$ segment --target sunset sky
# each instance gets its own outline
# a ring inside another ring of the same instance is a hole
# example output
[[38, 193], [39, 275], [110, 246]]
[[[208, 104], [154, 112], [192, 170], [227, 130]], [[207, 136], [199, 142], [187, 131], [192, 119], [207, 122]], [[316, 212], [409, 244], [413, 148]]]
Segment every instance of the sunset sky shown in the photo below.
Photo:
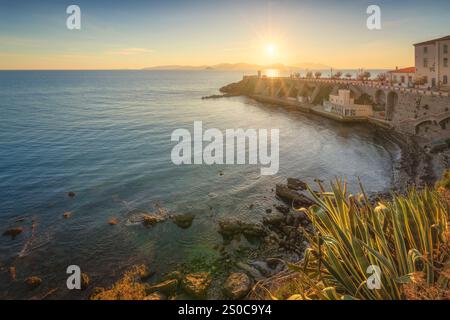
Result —
[[[304, 63], [317, 63], [339, 68], [389, 68], [410, 66], [414, 64], [413, 43], [450, 34], [450, 0], [417, 1], [413, 0], [356, 1], [346, 0], [293, 0], [230, 0], [136, 1], [56, 0], [52, 1], [10, 0], [0, 0], [0, 69], [108, 69], [141, 68], [159, 65], [208, 65], [226, 62], [232, 63], [243, 62], [261, 64], [281, 63], [293, 66]], [[382, 31], [369, 31], [366, 27], [366, 7], [371, 4], [378, 4], [382, 10]], [[66, 7], [75, 3], [81, 7], [81, 30], [67, 30], [66, 25]]]

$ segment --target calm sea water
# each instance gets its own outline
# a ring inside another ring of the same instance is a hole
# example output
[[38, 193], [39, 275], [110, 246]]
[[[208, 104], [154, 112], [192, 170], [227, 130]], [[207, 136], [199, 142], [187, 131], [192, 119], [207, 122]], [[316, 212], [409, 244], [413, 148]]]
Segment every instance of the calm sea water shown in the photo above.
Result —
[[[314, 178], [329, 180], [337, 176], [346, 176], [354, 190], [359, 175], [369, 191], [380, 191], [389, 188], [391, 181], [391, 158], [397, 156], [398, 148], [376, 136], [371, 128], [363, 125], [348, 126], [274, 106], [264, 105], [242, 97], [213, 100], [201, 100], [202, 96], [216, 93], [221, 86], [241, 79], [243, 73], [204, 71], [179, 72], [173, 71], [102, 71], [40, 72], [0, 72], [0, 231], [20, 224], [25, 230], [15, 240], [0, 236], [0, 298], [20, 298], [41, 297], [49, 290], [59, 288], [51, 297], [84, 298], [88, 293], [69, 292], [65, 287], [67, 265], [77, 264], [90, 275], [93, 286], [107, 285], [117, 278], [123, 270], [135, 263], [146, 263], [158, 274], [176, 268], [181, 263], [200, 261], [206, 264], [217, 256], [215, 245], [222, 242], [215, 225], [220, 218], [230, 216], [258, 221], [274, 201], [274, 185], [290, 175], [310, 181]], [[178, 128], [192, 129], [195, 120], [202, 120], [205, 128], [280, 128], [280, 170], [276, 176], [260, 176], [259, 167], [246, 165], [222, 166], [174, 166], [170, 159], [172, 131]], [[148, 229], [141, 226], [124, 223], [135, 211], [152, 211], [157, 204], [174, 213], [194, 213], [196, 217], [190, 229], [181, 229], [169, 221]], [[23, 280], [32, 274], [43, 278], [43, 285], [31, 292], [24, 287]], [[10, 265], [17, 268], [17, 281], [11, 281], [7, 272]], [[116, 216], [121, 223], [112, 227], [106, 222]], [[71, 219], [62, 218], [65, 211], [73, 212]], [[76, 198], [69, 199], [67, 191], [76, 191]]]

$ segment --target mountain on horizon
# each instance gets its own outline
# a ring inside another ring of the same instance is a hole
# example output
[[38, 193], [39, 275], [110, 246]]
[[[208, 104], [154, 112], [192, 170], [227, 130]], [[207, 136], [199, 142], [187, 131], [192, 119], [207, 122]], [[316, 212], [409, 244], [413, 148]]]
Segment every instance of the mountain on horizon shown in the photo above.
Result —
[[221, 64], [211, 65], [192, 66], [188, 65], [168, 65], [158, 66], [143, 68], [143, 70], [206, 70], [229, 71], [244, 71], [255, 70], [276, 69], [284, 71], [287, 71], [299, 69], [309, 69], [318, 70], [329, 69], [330, 67], [322, 64], [314, 63], [302, 63], [295, 66], [287, 66], [283, 64], [279, 63], [267, 65], [262, 65], [246, 63], [219, 63]]

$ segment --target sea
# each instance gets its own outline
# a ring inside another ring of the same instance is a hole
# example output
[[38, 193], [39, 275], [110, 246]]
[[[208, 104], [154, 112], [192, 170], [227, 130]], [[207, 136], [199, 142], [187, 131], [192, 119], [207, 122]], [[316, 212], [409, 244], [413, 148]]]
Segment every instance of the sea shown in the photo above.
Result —
[[[359, 178], [367, 192], [389, 191], [392, 184], [393, 159], [399, 156], [400, 148], [366, 124], [344, 124], [279, 106], [263, 104], [244, 97], [205, 99], [201, 97], [219, 93], [219, 87], [240, 80], [245, 73], [240, 71], [0, 71], [0, 234], [12, 227], [23, 227], [23, 232], [15, 237], [0, 236], [0, 299], [54, 298], [69, 299], [86, 299], [90, 291], [68, 290], [66, 284], [68, 266], [75, 265], [90, 276], [90, 288], [110, 286], [132, 265], [145, 263], [153, 273], [155, 282], [167, 272], [181, 268], [202, 269], [215, 265], [223, 239], [217, 231], [217, 222], [226, 217], [259, 222], [275, 202], [274, 188], [277, 183], [285, 183], [287, 177], [299, 178], [313, 185], [316, 178], [327, 184], [336, 179], [346, 179], [350, 192], [359, 192]], [[204, 164], [176, 165], [171, 161], [171, 151], [177, 143], [170, 139], [175, 129], [186, 129], [192, 132], [195, 121], [202, 121], [204, 129], [279, 129], [279, 170], [276, 175], [262, 176], [260, 165], [242, 164], [208, 165]], [[162, 211], [171, 215], [191, 214], [195, 216], [190, 228], [181, 228], [169, 219], [147, 229], [134, 218], [141, 213]], [[33, 291], [26, 287], [24, 281], [29, 275], [42, 278], [42, 284]], [[117, 218], [118, 225], [109, 225], [108, 220]], [[15, 280], [11, 279], [10, 267], [16, 270]], [[251, 248], [252, 244], [241, 243], [240, 246]], [[69, 197], [67, 192], [75, 192], [75, 197]]]

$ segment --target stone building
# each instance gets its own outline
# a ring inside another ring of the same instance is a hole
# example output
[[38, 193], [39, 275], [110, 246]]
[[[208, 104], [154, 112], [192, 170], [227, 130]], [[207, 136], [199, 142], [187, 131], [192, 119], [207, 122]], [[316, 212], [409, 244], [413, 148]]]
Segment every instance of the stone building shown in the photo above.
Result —
[[450, 82], [449, 84], [450, 72], [449, 62], [450, 54], [450, 35], [445, 37], [414, 44], [415, 48], [415, 56], [416, 76], [423, 79], [423, 87], [439, 89], [441, 90], [450, 91]]

